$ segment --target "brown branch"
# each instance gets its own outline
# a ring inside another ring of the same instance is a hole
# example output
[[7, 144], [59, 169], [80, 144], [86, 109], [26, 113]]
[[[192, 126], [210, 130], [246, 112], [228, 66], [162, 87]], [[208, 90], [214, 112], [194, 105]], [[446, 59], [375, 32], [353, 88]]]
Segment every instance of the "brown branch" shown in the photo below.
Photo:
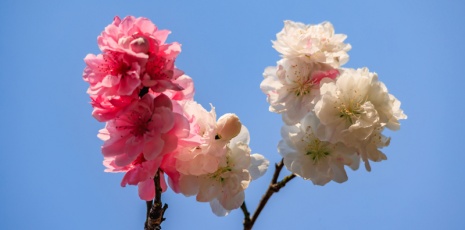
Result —
[[151, 208], [153, 205], [153, 200], [149, 200], [151, 201], [146, 201], [146, 221], [144, 226], [148, 225], [147, 224], [147, 220], [148, 220]]
[[144, 226], [144, 230], [160, 230], [161, 228], [161, 223], [165, 220], [164, 215], [165, 212], [168, 207], [166, 203], [163, 205], [161, 198], [162, 189], [160, 183], [160, 171], [158, 171], [154, 177], [155, 191], [155, 199], [152, 205], [152, 201], [147, 201], [147, 208], [148, 210], [151, 205], [150, 209], [147, 214], [147, 219]]
[[275, 171], [272, 179], [267, 191], [266, 192], [263, 196], [257, 208], [252, 217], [253, 218], [250, 218], [250, 214], [248, 212], [244, 202], [241, 208], [243, 210], [245, 218], [244, 219], [244, 230], [251, 230], [255, 222], [268, 201], [274, 193], [279, 192], [279, 190], [283, 187], [297, 175], [293, 174], [287, 176], [282, 180], [278, 182], [279, 175], [284, 165], [283, 160], [284, 159], [282, 159], [279, 164], [275, 164]]
[[146, 94], [149, 92], [149, 88], [147, 87], [143, 87], [139, 93], [139, 98], [141, 98]]
[[244, 215], [244, 221], [243, 226], [244, 224], [244, 228], [245, 230], [248, 225], [249, 227], [251, 223], [250, 214], [247, 208], [245, 201], [244, 201], [242, 205], [241, 206], [241, 210], [243, 211]]

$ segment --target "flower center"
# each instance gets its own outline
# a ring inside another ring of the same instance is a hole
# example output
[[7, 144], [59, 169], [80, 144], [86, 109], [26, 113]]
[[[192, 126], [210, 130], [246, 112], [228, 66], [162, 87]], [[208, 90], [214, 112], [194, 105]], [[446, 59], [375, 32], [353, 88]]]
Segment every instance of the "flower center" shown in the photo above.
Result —
[[321, 141], [317, 139], [313, 139], [308, 145], [306, 155], [307, 155], [313, 160], [314, 164], [316, 164], [321, 160], [327, 157], [330, 153], [328, 149], [326, 148], [326, 144], [322, 143]]
[[131, 129], [131, 134], [137, 137], [142, 137], [145, 133], [149, 131], [149, 127], [148, 127], [151, 120], [151, 116], [145, 116], [139, 112], [133, 111], [132, 111], [128, 118], [129, 118], [131, 122], [133, 125], [127, 128]]
[[219, 168], [216, 172], [209, 174], [209, 177], [216, 180], [220, 182], [224, 182], [225, 178], [225, 177], [222, 176], [224, 173], [232, 171], [233, 170], [229, 167], [221, 167], [223, 168]]
[[165, 69], [169, 66], [165, 66], [168, 64], [166, 59], [156, 56], [149, 59], [146, 65], [146, 71], [152, 79], [163, 80], [172, 78], [172, 72], [167, 69]]
[[147, 161], [144, 157], [144, 155], [143, 154], [139, 154], [139, 155], [132, 163], [132, 165], [138, 165], [142, 164], [142, 163]]
[[137, 53], [148, 53], [150, 46], [149, 47], [149, 42], [143, 37], [138, 37], [131, 41], [130, 45], [132, 50]]
[[101, 71], [111, 75], [114, 76], [118, 76], [120, 73], [124, 78], [124, 74], [129, 70], [130, 70], [130, 66], [122, 60], [122, 58], [118, 55], [113, 54], [109, 53], [111, 54], [104, 54], [103, 56], [104, 62], [105, 60], [104, 64], [100, 65], [99, 67]]
[[340, 111], [339, 116], [340, 118], [344, 118], [348, 123], [353, 124], [356, 120], [360, 118], [360, 116], [363, 112], [362, 105], [364, 104], [365, 100], [362, 99], [358, 100], [351, 98], [348, 102], [348, 103], [343, 102], [336, 108]]
[[225, 178], [224, 176], [223, 178], [223, 174], [229, 172], [233, 170], [229, 164], [229, 159], [227, 156], [227, 163], [225, 167], [221, 167], [216, 171], [214, 173], [208, 174], [208, 178], [209, 177], [220, 182], [224, 182]]
[[314, 84], [314, 82], [311, 78], [310, 76], [305, 76], [303, 77], [299, 76], [298, 75], [297, 80], [293, 81], [293, 86], [288, 90], [294, 93], [297, 97], [302, 96], [304, 96], [310, 93], [311, 89]]

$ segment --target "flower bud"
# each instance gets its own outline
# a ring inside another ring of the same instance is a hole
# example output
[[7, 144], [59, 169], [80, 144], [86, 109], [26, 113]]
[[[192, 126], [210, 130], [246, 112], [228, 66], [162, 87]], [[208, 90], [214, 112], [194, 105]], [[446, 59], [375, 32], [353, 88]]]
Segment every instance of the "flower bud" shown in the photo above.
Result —
[[130, 42], [132, 41], [132, 37], [126, 36], [124, 36], [118, 39], [118, 45], [122, 47], [126, 48], [128, 47]]
[[142, 37], [139, 37], [131, 41], [130, 45], [132, 50], [136, 53], [148, 53], [149, 49], [149, 43], [146, 39]]
[[218, 119], [217, 126], [217, 136], [219, 139], [226, 140], [230, 140], [239, 134], [241, 130], [242, 125], [238, 117], [234, 114], [228, 113], [229, 114], [225, 114]]

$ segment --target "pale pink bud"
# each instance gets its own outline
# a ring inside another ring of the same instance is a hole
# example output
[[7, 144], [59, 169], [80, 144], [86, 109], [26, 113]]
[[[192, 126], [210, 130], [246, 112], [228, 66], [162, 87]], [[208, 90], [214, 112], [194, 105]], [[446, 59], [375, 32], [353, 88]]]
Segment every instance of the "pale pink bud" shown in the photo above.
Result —
[[224, 140], [230, 140], [239, 134], [241, 130], [242, 125], [238, 117], [234, 114], [228, 113], [220, 117], [217, 123], [217, 138]]
[[118, 45], [120, 45], [122, 47], [128, 47], [131, 41], [132, 41], [132, 37], [128, 36], [125, 36], [118, 39]]
[[131, 45], [131, 49], [136, 53], [148, 53], [150, 47], [148, 42], [145, 38], [141, 37], [135, 39], [129, 44]]

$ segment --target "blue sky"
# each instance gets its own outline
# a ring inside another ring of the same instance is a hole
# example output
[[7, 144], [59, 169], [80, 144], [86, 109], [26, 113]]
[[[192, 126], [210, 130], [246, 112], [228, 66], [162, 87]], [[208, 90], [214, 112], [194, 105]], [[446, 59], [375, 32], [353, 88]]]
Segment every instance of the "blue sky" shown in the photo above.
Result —
[[[347, 34], [352, 48], [346, 67], [356, 68], [365, 66], [374, 71], [400, 101], [408, 119], [403, 121], [400, 132], [387, 132], [392, 138], [391, 145], [384, 150], [389, 160], [372, 164], [372, 172], [349, 170], [349, 179], [345, 184], [330, 183], [322, 187], [297, 178], [272, 198], [256, 223], [255, 229], [464, 229], [465, 206], [464, 127], [464, 79], [462, 73], [465, 49], [464, 3], [460, 1], [286, 1], [177, 1], [37, 1], [5, 0], [0, 2], [0, 66], [1, 70], [0, 98], [2, 127], [0, 133], [0, 229], [142, 229], [146, 204], [138, 198], [136, 187], [121, 188], [119, 184], [123, 174], [105, 174], [100, 151], [101, 141], [95, 136], [103, 125], [91, 117], [91, 109], [86, 91], [87, 85], [81, 78], [86, 53], [99, 53], [96, 38], [113, 17], [130, 15], [149, 17], [159, 28], [173, 31], [168, 40], [181, 42], [183, 50], [177, 61], [177, 66], [193, 78], [196, 86], [196, 100], [206, 107], [212, 102], [219, 114], [234, 112], [250, 130], [252, 151], [265, 155], [272, 163], [281, 160], [276, 150], [282, 123], [279, 115], [268, 112], [268, 104], [259, 87], [264, 67], [275, 64], [279, 57], [270, 42], [281, 29], [285, 19], [315, 24], [327, 20], [334, 24], [337, 33]], [[163, 229], [241, 229], [243, 214], [238, 210], [223, 218], [215, 217], [207, 203], [197, 203], [194, 198], [167, 192], [162, 199], [169, 204]], [[250, 210], [255, 208], [272, 175], [270, 170], [266, 175], [251, 185], [246, 192], [246, 200]]]

